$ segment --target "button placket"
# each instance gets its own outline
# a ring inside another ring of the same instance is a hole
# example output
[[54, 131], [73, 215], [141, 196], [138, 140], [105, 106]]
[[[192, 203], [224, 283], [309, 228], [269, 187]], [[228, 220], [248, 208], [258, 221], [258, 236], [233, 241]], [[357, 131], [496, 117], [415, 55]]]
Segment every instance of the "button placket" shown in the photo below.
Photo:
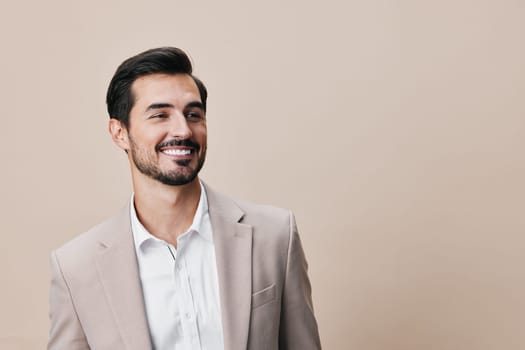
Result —
[[177, 268], [176, 279], [179, 284], [181, 293], [185, 297], [179, 298], [178, 302], [181, 318], [180, 322], [184, 333], [187, 337], [187, 341], [191, 344], [191, 349], [202, 349], [198, 335], [196, 311], [194, 304], [194, 300], [192, 290], [190, 283], [190, 278], [186, 264], [186, 262], [183, 258], [179, 258], [177, 262]]

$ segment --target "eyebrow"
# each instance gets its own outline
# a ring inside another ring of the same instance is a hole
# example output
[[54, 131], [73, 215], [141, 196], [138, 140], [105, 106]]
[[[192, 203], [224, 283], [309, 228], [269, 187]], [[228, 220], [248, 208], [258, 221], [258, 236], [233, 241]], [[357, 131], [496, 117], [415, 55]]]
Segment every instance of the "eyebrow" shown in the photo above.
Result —
[[[174, 108], [174, 105], [169, 103], [154, 103], [150, 105], [149, 105], [145, 111], [146, 112], [157, 109], [168, 108]], [[202, 102], [198, 101], [193, 101], [191, 102], [190, 102], [184, 107], [185, 109], [190, 108], [199, 108], [203, 110], [204, 110], [204, 106]]]
[[205, 109], [203, 103], [199, 101], [192, 101], [194, 102], [189, 102], [185, 107], [185, 109], [190, 108], [199, 108], [203, 110]]
[[146, 112], [150, 111], [151, 110], [166, 108], [174, 108], [174, 105], [167, 103], [154, 103], [150, 105], [149, 105], [145, 111]]

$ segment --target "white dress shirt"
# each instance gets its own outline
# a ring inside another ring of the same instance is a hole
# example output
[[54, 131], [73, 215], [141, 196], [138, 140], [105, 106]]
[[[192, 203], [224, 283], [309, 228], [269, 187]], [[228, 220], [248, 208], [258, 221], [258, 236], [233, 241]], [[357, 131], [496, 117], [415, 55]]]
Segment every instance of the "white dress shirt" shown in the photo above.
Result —
[[201, 183], [201, 197], [191, 227], [177, 239], [177, 250], [170, 244], [151, 235], [140, 222], [135, 211], [133, 195], [131, 199], [131, 225], [133, 234], [150, 333], [154, 350], [224, 350], [217, 272], [214, 246], [205, 190]]

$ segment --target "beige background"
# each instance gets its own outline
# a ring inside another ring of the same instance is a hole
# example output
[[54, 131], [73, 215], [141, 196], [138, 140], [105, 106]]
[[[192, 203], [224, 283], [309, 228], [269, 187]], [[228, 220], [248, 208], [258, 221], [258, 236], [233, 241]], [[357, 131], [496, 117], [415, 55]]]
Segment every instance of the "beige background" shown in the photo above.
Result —
[[314, 302], [325, 349], [393, 350], [430, 349], [525, 349], [525, 152], [525, 2], [517, 0], [394, 1], [376, 0], [342, 1], [151, 1], [147, 2], [51, 0], [0, 4], [1, 179], [0, 310], [0, 349], [42, 349], [48, 332], [48, 257], [51, 250], [116, 211], [128, 200], [130, 189], [127, 160], [107, 137], [104, 93], [113, 72], [124, 58], [153, 46], [176, 45], [190, 52], [198, 75], [209, 85], [209, 153], [203, 176], [214, 188], [238, 197], [290, 208], [295, 211], [310, 265]]

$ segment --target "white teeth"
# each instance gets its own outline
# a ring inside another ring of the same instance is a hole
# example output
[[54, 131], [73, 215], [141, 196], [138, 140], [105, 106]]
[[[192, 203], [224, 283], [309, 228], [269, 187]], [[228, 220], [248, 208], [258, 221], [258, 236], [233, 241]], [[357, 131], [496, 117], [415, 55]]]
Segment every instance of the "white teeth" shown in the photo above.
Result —
[[191, 150], [186, 149], [182, 150], [178, 149], [165, 149], [167, 150], [163, 150], [162, 152], [168, 155], [173, 155], [178, 156], [189, 155], [191, 152]]

